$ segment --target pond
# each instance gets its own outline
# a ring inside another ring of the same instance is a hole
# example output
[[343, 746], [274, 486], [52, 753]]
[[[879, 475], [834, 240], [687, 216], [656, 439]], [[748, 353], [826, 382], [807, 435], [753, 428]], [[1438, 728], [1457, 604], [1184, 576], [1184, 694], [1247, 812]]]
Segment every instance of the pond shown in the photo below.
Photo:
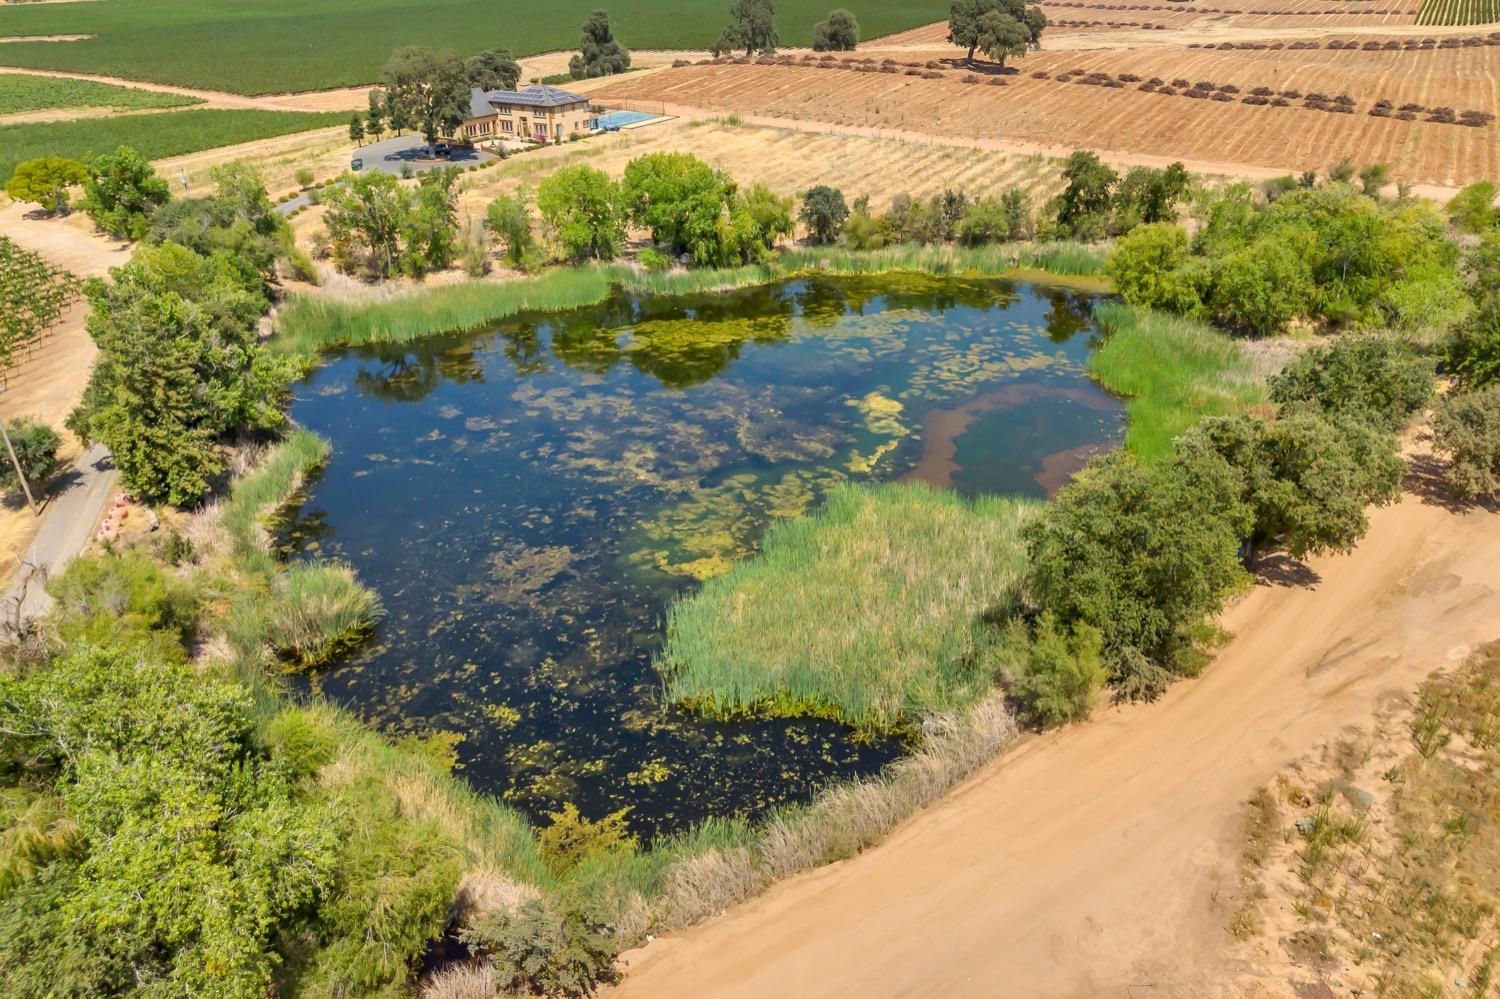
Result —
[[874, 771], [903, 750], [897, 741], [863, 738], [833, 722], [805, 719], [716, 722], [663, 705], [652, 662], [667, 604], [675, 595], [754, 552], [768, 521], [807, 513], [835, 483], [918, 477], [961, 490], [1046, 495], [1095, 452], [1120, 440], [1121, 407], [1085, 376], [1094, 295], [1062, 287], [911, 275], [874, 278], [810, 278], [715, 295], [667, 299], [613, 298], [594, 308], [511, 319], [488, 330], [336, 353], [296, 388], [293, 417], [332, 441], [333, 459], [282, 532], [285, 549], [345, 559], [381, 596], [388, 613], [373, 644], [350, 661], [297, 683], [320, 691], [390, 731], [460, 732], [461, 775], [537, 817], [571, 800], [590, 818], [628, 806], [631, 825], [645, 836], [686, 826], [709, 815], [746, 814], [807, 797], [828, 781]]

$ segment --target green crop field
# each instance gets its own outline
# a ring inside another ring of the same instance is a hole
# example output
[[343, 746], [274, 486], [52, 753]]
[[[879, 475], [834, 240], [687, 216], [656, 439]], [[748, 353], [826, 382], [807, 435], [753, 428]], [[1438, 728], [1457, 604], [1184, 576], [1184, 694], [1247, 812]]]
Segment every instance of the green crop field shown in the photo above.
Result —
[[1422, 25], [1460, 26], [1490, 24], [1500, 20], [1500, 4], [1495, 0], [1423, 0], [1417, 14], [1416, 23]]
[[227, 109], [201, 109], [63, 122], [34, 123], [0, 126], [0, 179], [9, 179], [17, 163], [40, 156], [57, 155], [81, 160], [121, 145], [134, 146], [151, 160], [348, 122], [342, 113], [314, 113]]
[[[277, 93], [373, 83], [391, 50], [407, 43], [451, 48], [464, 55], [499, 46], [524, 54], [577, 47], [582, 22], [590, 11], [601, 6], [609, 10], [617, 39], [632, 48], [704, 48], [716, 39], [727, 21], [728, 0], [564, 0], [532, 9], [484, 0], [255, 0], [101, 0], [84, 4], [15, 4], [0, 6], [0, 36], [90, 34], [97, 37], [71, 42], [15, 42], [0, 46], [0, 64], [77, 71], [250, 94]], [[946, 0], [856, 0], [845, 5], [855, 12], [865, 39], [947, 18]], [[809, 44], [814, 24], [841, 4], [836, 0], [779, 0], [775, 20], [784, 45]]]
[[201, 103], [201, 99], [174, 94], [157, 92], [90, 81], [64, 79], [23, 74], [0, 74], [0, 115], [59, 108], [105, 107], [121, 110], [180, 107]]

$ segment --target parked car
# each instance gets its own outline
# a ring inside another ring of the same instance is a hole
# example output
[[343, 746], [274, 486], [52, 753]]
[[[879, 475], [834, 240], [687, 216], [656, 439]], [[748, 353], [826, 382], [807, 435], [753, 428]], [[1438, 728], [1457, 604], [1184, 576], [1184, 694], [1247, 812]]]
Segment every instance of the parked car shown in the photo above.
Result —
[[437, 143], [435, 146], [435, 152], [438, 157], [445, 157], [449, 156], [451, 152], [451, 146], [447, 143]]
[[351, 169], [354, 171], [360, 171], [364, 166], [362, 158], [355, 157], [351, 161]]

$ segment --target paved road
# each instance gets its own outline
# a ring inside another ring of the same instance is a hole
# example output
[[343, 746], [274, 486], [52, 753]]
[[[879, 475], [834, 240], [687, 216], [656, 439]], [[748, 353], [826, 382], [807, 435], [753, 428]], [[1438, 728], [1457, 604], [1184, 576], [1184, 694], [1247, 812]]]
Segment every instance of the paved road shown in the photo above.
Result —
[[[414, 174], [440, 167], [455, 166], [463, 169], [495, 159], [494, 154], [464, 147], [454, 146], [449, 159], [426, 160], [426, 143], [421, 135], [414, 134], [384, 140], [361, 147], [351, 152], [350, 159], [360, 158], [363, 162], [362, 170], [374, 170], [400, 177], [405, 166]], [[275, 206], [283, 216], [310, 203], [308, 194], [303, 194]]]
[[[3, 602], [5, 620], [12, 620], [16, 600], [20, 598], [22, 581], [27, 573], [27, 565], [46, 568], [48, 575], [56, 575], [80, 552], [91, 536], [116, 483], [117, 474], [107, 450], [97, 443], [81, 456], [59, 493], [47, 503], [40, 528]], [[27, 588], [21, 610], [23, 618], [34, 618], [49, 610], [52, 601], [39, 584], [34, 583]]]

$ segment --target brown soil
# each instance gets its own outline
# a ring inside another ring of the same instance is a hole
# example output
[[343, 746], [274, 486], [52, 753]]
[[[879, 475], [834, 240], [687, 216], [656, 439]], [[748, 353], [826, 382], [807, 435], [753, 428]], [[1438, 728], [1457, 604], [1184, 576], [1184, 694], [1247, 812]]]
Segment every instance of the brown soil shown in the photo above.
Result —
[[1382, 694], [1407, 691], [1423, 676], [1494, 636], [1500, 620], [1500, 515], [1482, 510], [1456, 512], [1409, 492], [1397, 506], [1373, 511], [1369, 535], [1353, 554], [1313, 560], [1275, 585], [1261, 584], [1225, 617], [1236, 636], [1201, 679], [1180, 684], [1155, 704], [1100, 710], [1089, 723], [1032, 740], [863, 856], [782, 883], [764, 897], [696, 930], [664, 938], [626, 956], [628, 976], [615, 995], [644, 997], [837, 996], [1215, 997], [1274, 995], [1232, 956], [1227, 925], [1241, 838], [1242, 802], [1251, 789], [1352, 719], [1367, 717]]
[[[1361, 103], [1355, 114], [1332, 114], [1300, 107], [1246, 106], [1237, 98], [1223, 102], [1144, 92], [1128, 84], [1115, 89], [1031, 78], [1033, 70], [1060, 71], [1086, 59], [1079, 53], [1040, 53], [1025, 62], [1026, 73], [1007, 76], [1004, 90], [987, 85], [988, 79], [967, 83], [961, 70], [941, 71], [941, 79], [804, 66], [718, 64], [665, 70], [636, 80], [621, 79], [595, 92], [600, 101], [660, 101], [671, 113], [686, 108], [737, 113], [756, 122], [805, 122], [881, 135], [931, 136], [975, 146], [1063, 154], [1074, 148], [1093, 148], [1114, 161], [1181, 159], [1196, 172], [1266, 175], [1321, 168], [1347, 154], [1358, 162], [1388, 162], [1395, 177], [1441, 190], [1484, 177], [1500, 177], [1500, 148], [1493, 125], [1479, 128], [1368, 116], [1376, 99], [1424, 102], [1469, 98], [1455, 109], [1495, 107], [1494, 76], [1500, 49], [1487, 47], [1426, 53], [1391, 53], [1409, 58], [1372, 81], [1368, 71], [1298, 73], [1303, 85], [1337, 95], [1347, 90]], [[1179, 78], [1184, 63], [1240, 56], [1231, 52], [1153, 49], [1095, 54], [1092, 61], [1117, 74], [1128, 69], [1143, 77]], [[1236, 65], [1255, 65], [1264, 79], [1246, 77], [1242, 90], [1275, 83], [1294, 72], [1234, 58]], [[1423, 65], [1455, 65], [1453, 56], [1476, 62], [1461, 78], [1444, 69], [1438, 84]], [[1317, 52], [1287, 55], [1355, 55]]]

